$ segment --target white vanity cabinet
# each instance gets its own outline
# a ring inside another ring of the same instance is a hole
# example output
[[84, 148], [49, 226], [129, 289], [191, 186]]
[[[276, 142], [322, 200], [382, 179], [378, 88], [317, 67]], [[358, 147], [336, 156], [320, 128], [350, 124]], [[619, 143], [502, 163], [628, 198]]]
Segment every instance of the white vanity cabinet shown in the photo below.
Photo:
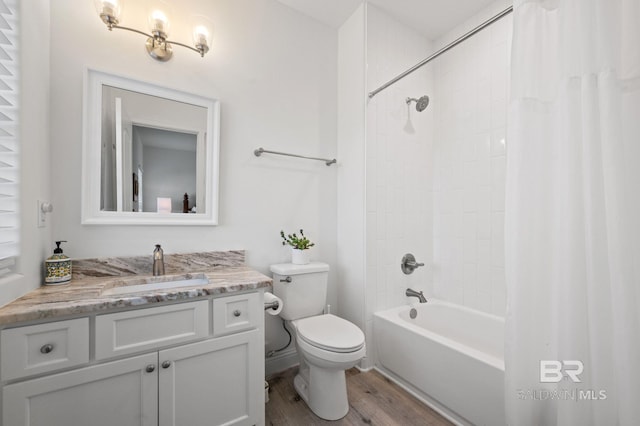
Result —
[[[1, 372], [14, 371], [5, 365], [6, 359], [14, 363], [21, 354], [6, 357], [7, 353], [25, 350], [17, 336], [25, 335], [24, 342], [34, 341], [32, 352], [39, 357], [33, 373], [11, 373], [8, 378], [2, 377], [2, 426], [167, 426], [264, 425], [264, 367], [263, 354], [264, 344], [262, 290], [253, 292], [99, 315], [1, 330], [0, 337], [2, 346]], [[71, 338], [69, 342], [47, 343], [46, 332], [60, 339], [73, 334], [60, 332], [79, 325], [73, 322], [86, 321], [91, 337], [83, 340], [87, 346], [78, 348], [77, 337]], [[77, 365], [78, 356], [60, 352], [69, 348], [91, 354], [83, 365]], [[47, 363], [39, 358], [52, 354], [54, 372], [44, 373]], [[73, 355], [74, 364], [64, 362], [68, 355]], [[55, 348], [46, 354], [39, 349], [47, 350], [49, 343]], [[227, 330], [223, 336], [215, 331]], [[30, 365], [29, 358], [21, 364]]]
[[[258, 329], [170, 349], [160, 352], [159, 391], [159, 426], [206, 425], [252, 425], [258, 423], [258, 410], [264, 411], [263, 347]], [[261, 406], [255, 406], [259, 399]], [[255, 394], [262, 391], [262, 395]]]
[[158, 375], [156, 371], [147, 372], [147, 366], [156, 366], [158, 355], [154, 353], [92, 366], [8, 385], [3, 388], [3, 426], [10, 426], [64, 426], [115, 426], [154, 426], [158, 424]]

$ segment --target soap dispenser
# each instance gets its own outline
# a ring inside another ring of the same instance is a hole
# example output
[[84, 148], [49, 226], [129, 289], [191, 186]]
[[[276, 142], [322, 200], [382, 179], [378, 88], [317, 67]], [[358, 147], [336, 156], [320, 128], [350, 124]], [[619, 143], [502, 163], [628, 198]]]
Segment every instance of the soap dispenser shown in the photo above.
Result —
[[60, 246], [64, 241], [56, 241], [56, 248], [53, 255], [46, 259], [45, 263], [46, 269], [45, 285], [57, 285], [66, 283], [71, 280], [72, 268], [72, 262], [70, 258], [63, 254], [63, 250]]

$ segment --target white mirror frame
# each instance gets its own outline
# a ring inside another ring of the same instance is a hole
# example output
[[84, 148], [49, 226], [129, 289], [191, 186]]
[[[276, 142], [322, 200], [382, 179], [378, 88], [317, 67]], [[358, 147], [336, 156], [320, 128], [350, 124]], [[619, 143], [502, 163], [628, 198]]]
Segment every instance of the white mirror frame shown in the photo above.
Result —
[[[82, 198], [82, 206], [81, 221], [83, 225], [217, 225], [218, 221], [220, 106], [217, 100], [119, 76], [91, 69], [86, 69], [84, 79], [83, 110]], [[106, 85], [203, 107], [207, 109], [206, 159], [205, 184], [205, 212], [196, 214], [174, 213], [100, 211], [101, 175], [101, 116], [103, 85]]]

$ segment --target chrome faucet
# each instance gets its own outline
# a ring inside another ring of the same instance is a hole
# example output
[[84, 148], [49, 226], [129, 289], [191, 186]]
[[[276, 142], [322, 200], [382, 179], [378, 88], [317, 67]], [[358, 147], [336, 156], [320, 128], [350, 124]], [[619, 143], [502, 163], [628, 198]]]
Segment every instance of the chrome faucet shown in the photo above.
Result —
[[416, 262], [414, 255], [410, 253], [406, 253], [403, 257], [401, 261], [401, 268], [404, 274], [409, 274], [413, 273], [416, 268], [422, 267], [426, 264], [420, 262]]
[[416, 297], [418, 298], [420, 303], [427, 303], [427, 301], [425, 297], [424, 296], [422, 291], [418, 292], [409, 288], [409, 289], [406, 290], [405, 295], [408, 297]]
[[153, 276], [159, 276], [165, 274], [163, 251], [160, 244], [156, 244], [153, 253]]

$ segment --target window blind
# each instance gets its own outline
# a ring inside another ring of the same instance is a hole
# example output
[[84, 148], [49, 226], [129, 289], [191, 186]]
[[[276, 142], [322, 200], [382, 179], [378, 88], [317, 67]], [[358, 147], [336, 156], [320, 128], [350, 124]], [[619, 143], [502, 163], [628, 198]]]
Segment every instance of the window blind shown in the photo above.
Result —
[[20, 77], [18, 41], [19, 35], [18, 0], [0, 0], [0, 275], [10, 272], [16, 258], [19, 254], [19, 146], [19, 101]]

